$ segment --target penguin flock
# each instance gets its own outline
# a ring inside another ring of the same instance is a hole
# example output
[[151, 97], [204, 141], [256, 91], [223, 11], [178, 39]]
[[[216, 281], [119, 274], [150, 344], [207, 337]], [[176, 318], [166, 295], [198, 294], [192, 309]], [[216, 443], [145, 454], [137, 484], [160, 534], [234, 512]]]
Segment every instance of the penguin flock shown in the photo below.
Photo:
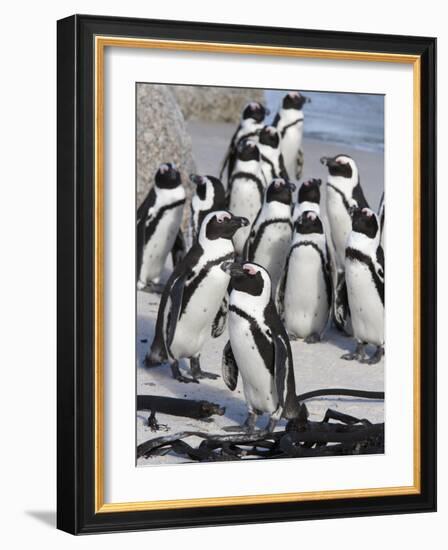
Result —
[[[267, 413], [270, 418], [265, 429], [272, 432], [280, 418], [294, 418], [299, 413], [290, 340], [301, 339], [308, 344], [318, 344], [330, 324], [354, 339], [354, 351], [341, 355], [344, 360], [370, 364], [378, 363], [384, 353], [384, 193], [377, 214], [369, 206], [363, 192], [355, 159], [343, 154], [332, 158], [323, 156], [320, 161], [327, 169], [324, 216], [321, 201], [322, 180], [315, 178], [300, 183], [304, 161], [303, 147], [304, 106], [311, 100], [299, 92], [290, 92], [284, 96], [281, 107], [270, 125], [265, 123], [269, 110], [259, 102], [251, 102], [243, 109], [240, 122], [231, 140], [218, 176], [191, 174], [194, 191], [191, 202], [188, 231], [181, 231], [187, 192], [174, 163], [163, 163], [155, 175], [154, 184], [137, 212], [136, 244], [136, 276], [138, 289], [161, 293], [154, 336], [145, 358], [146, 368], [168, 364], [175, 380], [186, 383], [219, 376], [201, 369], [200, 356], [207, 339], [221, 335], [228, 327], [228, 340], [222, 352], [222, 379], [232, 392], [240, 375], [249, 415], [241, 429], [253, 431], [259, 415]], [[162, 286], [160, 277], [171, 253], [173, 270], [167, 282]], [[183, 375], [178, 365], [182, 358], [190, 361], [190, 376]], [[375, 351], [367, 356], [366, 345], [374, 346]]]

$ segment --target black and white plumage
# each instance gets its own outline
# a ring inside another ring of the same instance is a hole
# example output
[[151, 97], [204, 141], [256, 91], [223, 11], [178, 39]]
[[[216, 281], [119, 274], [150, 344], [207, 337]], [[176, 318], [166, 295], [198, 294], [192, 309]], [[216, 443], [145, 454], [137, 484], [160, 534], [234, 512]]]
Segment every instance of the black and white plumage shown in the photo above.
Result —
[[284, 161], [285, 168], [289, 179], [300, 179], [303, 171], [303, 149], [302, 145], [303, 137], [304, 118], [303, 109], [304, 103], [312, 101], [298, 92], [290, 92], [283, 98], [281, 107], [274, 119], [273, 124], [280, 133], [281, 141], [280, 146]]
[[326, 190], [326, 209], [330, 230], [335, 271], [334, 280], [334, 298], [333, 313], [336, 327], [349, 333], [350, 314], [347, 296], [347, 292], [344, 274], [345, 262], [345, 250], [348, 236], [351, 230], [351, 208], [356, 207], [364, 208], [368, 206], [360, 182], [358, 167], [353, 159], [347, 155], [340, 154], [333, 158], [321, 157], [321, 163], [327, 167], [328, 171]]
[[315, 178], [302, 182], [298, 192], [297, 201], [294, 206], [293, 215], [293, 222], [294, 224], [300, 215], [307, 211], [313, 211], [320, 216], [320, 202], [321, 196], [320, 189], [322, 181], [323, 180]]
[[190, 221], [191, 231], [191, 237], [192, 243], [197, 238], [201, 224], [206, 215], [212, 211], [223, 210], [226, 206], [226, 198], [223, 184], [218, 178], [211, 176], [190, 175], [190, 180], [195, 184], [196, 188], [191, 201], [191, 217]]
[[227, 262], [221, 268], [231, 276], [231, 286], [229, 312], [229, 340], [223, 352], [223, 380], [232, 392], [236, 387], [239, 373], [242, 379], [244, 392], [249, 414], [243, 428], [250, 432], [254, 430], [257, 417], [265, 412], [269, 414], [268, 432], [272, 432], [281, 417], [292, 418], [297, 416], [299, 408], [296, 393], [292, 354], [288, 337], [278, 314], [271, 296], [271, 287], [269, 273], [262, 267], [252, 263], [243, 264]]
[[308, 343], [318, 342], [327, 325], [332, 302], [332, 286], [327, 244], [323, 224], [318, 214], [314, 211], [305, 211], [298, 218], [294, 226], [294, 234], [285, 269], [285, 273], [280, 285], [278, 298], [280, 311], [287, 331], [292, 339], [303, 338]]
[[[375, 213], [367, 208], [354, 208], [352, 215], [352, 230], [348, 238], [346, 249], [345, 272], [353, 332], [357, 345], [355, 352], [346, 354], [342, 357], [347, 360], [357, 359], [362, 362], [371, 364], [376, 363], [380, 360], [384, 352], [384, 254], [380, 242], [381, 234], [379, 220]], [[377, 347], [375, 353], [369, 358], [365, 358], [365, 347], [368, 343]]]
[[[149, 352], [145, 359], [146, 366], [155, 366], [169, 361], [174, 378], [184, 382], [196, 381], [204, 377], [217, 378], [212, 374], [203, 372], [200, 367], [199, 358], [203, 345], [210, 335], [212, 326], [227, 290], [230, 277], [219, 268], [223, 262], [234, 259], [233, 235], [240, 228], [248, 224], [247, 219], [234, 216], [226, 211], [216, 211], [208, 214], [202, 223], [198, 238], [182, 261], [177, 265], [165, 286], [159, 306], [154, 338]], [[189, 358], [193, 378], [187, 378], [180, 373], [178, 361], [182, 358]]]
[[262, 265], [269, 273], [271, 278], [273, 294], [275, 296], [278, 283], [282, 275], [290, 245], [293, 228], [291, 210], [292, 193], [295, 189], [295, 185], [283, 179], [279, 178], [273, 180], [266, 190], [262, 207], [252, 226], [246, 246], [245, 256], [248, 261]]
[[242, 113], [240, 122], [232, 138], [228, 149], [225, 156], [219, 177], [223, 181], [224, 173], [227, 167], [227, 176], [226, 180], [228, 185], [234, 168], [238, 146], [244, 139], [257, 139], [258, 133], [263, 126], [265, 117], [269, 114], [269, 110], [262, 104], [258, 102], [250, 102], [245, 107]]
[[384, 250], [384, 246], [385, 224], [385, 208], [384, 191], [383, 193], [380, 202], [378, 212], [378, 216], [380, 224], [381, 236], [381, 245]]
[[281, 178], [288, 179], [280, 146], [281, 141], [280, 134], [274, 126], [264, 126], [259, 133], [259, 142], [258, 144], [261, 156], [261, 166], [265, 181], [268, 182], [275, 178]]
[[136, 239], [137, 243], [136, 258], [137, 288], [142, 289], [148, 286], [157, 285], [168, 255], [174, 248], [173, 257], [174, 264], [184, 256], [183, 238], [180, 229], [186, 196], [179, 172], [173, 163], [164, 163], [159, 168], [155, 176], [155, 183], [140, 206], [137, 211], [137, 222]]
[[[235, 166], [229, 184], [229, 209], [233, 214], [246, 217], [252, 225], [262, 205], [263, 201], [266, 184], [261, 168], [260, 162], [261, 156], [257, 143], [251, 140], [244, 140], [238, 145]], [[234, 237], [234, 243], [236, 254], [240, 257], [243, 253], [244, 246], [250, 232], [250, 227], [239, 230]]]

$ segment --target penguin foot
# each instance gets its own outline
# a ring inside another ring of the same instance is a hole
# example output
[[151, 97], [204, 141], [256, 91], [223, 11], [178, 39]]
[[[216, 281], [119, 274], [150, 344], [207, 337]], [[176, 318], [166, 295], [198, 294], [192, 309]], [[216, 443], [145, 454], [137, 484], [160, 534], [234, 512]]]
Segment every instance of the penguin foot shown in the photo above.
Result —
[[199, 357], [192, 357], [190, 360], [190, 365], [191, 373], [193, 377], [197, 383], [201, 379], [210, 379], [214, 380], [219, 378], [220, 376], [217, 374], [201, 370], [200, 364]]
[[194, 378], [191, 378], [184, 375], [181, 372], [178, 365], [178, 364], [177, 360], [176, 362], [171, 364], [171, 367], [173, 378], [182, 383], [199, 383], [199, 381]]
[[354, 352], [344, 354], [340, 358], [348, 361], [357, 360], [361, 362], [363, 362], [365, 357], [365, 344], [358, 343], [356, 348]]
[[310, 344], [319, 343], [321, 340], [320, 335], [316, 333], [312, 333], [304, 339], [304, 342], [308, 344]]
[[230, 432], [239, 432], [246, 433], [250, 434], [256, 432], [255, 427], [258, 416], [258, 414], [254, 412], [249, 412], [246, 420], [243, 425], [234, 425], [228, 426], [221, 428], [225, 431]]
[[362, 363], [371, 365], [376, 364], [379, 362], [384, 354], [384, 350], [385, 349], [380, 346], [378, 346], [375, 352], [372, 356], [368, 357], [364, 357], [363, 359], [360, 359], [361, 364]]

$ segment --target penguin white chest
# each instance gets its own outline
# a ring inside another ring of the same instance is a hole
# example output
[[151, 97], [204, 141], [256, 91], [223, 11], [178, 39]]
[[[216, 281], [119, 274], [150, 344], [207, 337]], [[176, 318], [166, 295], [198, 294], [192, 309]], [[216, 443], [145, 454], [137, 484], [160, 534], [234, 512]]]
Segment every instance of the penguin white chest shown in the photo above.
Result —
[[249, 322], [233, 311], [230, 311], [229, 318], [229, 333], [232, 350], [242, 379], [245, 398], [249, 408], [250, 409], [267, 413], [272, 413], [278, 408], [278, 399], [274, 379], [271, 375], [265, 363], [265, 358], [261, 356], [251, 329]]
[[167, 257], [172, 248], [179, 230], [182, 218], [183, 208], [183, 204], [165, 211], [156, 226], [154, 232], [146, 244], [144, 250], [140, 275], [140, 281], [148, 283], [154, 280], [156, 283], [161, 274]]
[[302, 135], [303, 137], [302, 125], [297, 125], [288, 129], [284, 137], [281, 142], [281, 151], [283, 156], [286, 169], [290, 178], [295, 179], [296, 177], [298, 157], [299, 151], [302, 146]]
[[267, 225], [264, 230], [263, 234], [255, 251], [253, 261], [266, 268], [271, 277], [273, 294], [275, 296], [275, 290], [283, 271], [287, 255], [289, 250], [292, 233], [291, 226], [285, 222], [275, 222]]
[[345, 250], [348, 236], [351, 230], [351, 219], [346, 209], [341, 195], [331, 188], [327, 186], [327, 213], [331, 231], [331, 235], [336, 251], [338, 266], [342, 268], [345, 261]]
[[249, 225], [238, 230], [235, 234], [233, 238], [236, 253], [241, 255], [246, 241], [250, 233], [251, 226], [262, 204], [260, 194], [256, 185], [247, 179], [241, 178], [234, 183], [234, 188], [232, 191], [229, 208], [232, 213], [237, 216], [244, 216], [250, 221]]
[[384, 341], [384, 307], [375, 285], [369, 268], [365, 263], [354, 260], [347, 260], [346, 265], [346, 279], [349, 304], [354, 335], [359, 341], [379, 345], [383, 345]]
[[299, 246], [292, 251], [289, 261], [284, 300], [284, 319], [286, 328], [291, 335], [304, 338], [313, 334], [321, 334], [327, 324], [329, 311], [325, 278], [319, 253], [311, 246]]
[[218, 265], [212, 267], [195, 289], [177, 323], [176, 330], [171, 347], [174, 357], [192, 357], [198, 355], [205, 342], [211, 334], [211, 326], [220, 307], [228, 286], [230, 279], [228, 275], [224, 273]]

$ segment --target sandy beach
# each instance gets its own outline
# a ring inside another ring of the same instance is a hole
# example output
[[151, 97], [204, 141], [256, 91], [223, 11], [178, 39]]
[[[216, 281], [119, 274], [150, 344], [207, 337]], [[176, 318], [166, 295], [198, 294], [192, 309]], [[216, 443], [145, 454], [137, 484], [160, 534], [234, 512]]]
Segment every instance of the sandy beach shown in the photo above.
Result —
[[[148, 412], [137, 412], [137, 444], [151, 438], [187, 430], [195, 430], [212, 433], [222, 433], [222, 426], [244, 422], [247, 411], [240, 379], [235, 391], [231, 393], [220, 377], [216, 380], [201, 380], [201, 384], [182, 384], [172, 379], [169, 365], [148, 369], [143, 366], [143, 359], [152, 341], [159, 300], [159, 296], [139, 291], [137, 295], [137, 393], [208, 400], [227, 408], [224, 416], [215, 416], [208, 422], [161, 414], [156, 415], [158, 422], [167, 426], [168, 432], [152, 432], [147, 425]], [[384, 359], [376, 365], [370, 366], [339, 359], [343, 353], [354, 348], [354, 341], [330, 329], [325, 334], [322, 343], [308, 345], [300, 341], [292, 342], [297, 393], [323, 388], [338, 387], [380, 391], [384, 390]], [[316, 140], [304, 139], [304, 178], [318, 177], [325, 181], [326, 171], [319, 161], [321, 156], [331, 156], [342, 153], [352, 156], [358, 164], [362, 184], [367, 199], [372, 208], [376, 210], [383, 190], [384, 174], [384, 159], [382, 153], [369, 152]], [[196, 122], [189, 121], [188, 128], [193, 144], [193, 152], [199, 173], [217, 175], [226, 148], [234, 129], [232, 124]], [[384, 401], [332, 397], [311, 399], [306, 403], [312, 420], [321, 420], [329, 407], [374, 422], [382, 422], [384, 418]], [[201, 355], [202, 368], [220, 375], [222, 350], [228, 339], [227, 329], [220, 338], [208, 341]], [[137, 460], [139, 465], [170, 464], [188, 462], [185, 458], [169, 455]], [[266, 416], [258, 422], [263, 427], [267, 420]], [[282, 420], [278, 428], [284, 427], [286, 421]], [[189, 369], [185, 362], [180, 368]], [[193, 437], [190, 444], [196, 444]], [[166, 275], [170, 272], [167, 266]]]

